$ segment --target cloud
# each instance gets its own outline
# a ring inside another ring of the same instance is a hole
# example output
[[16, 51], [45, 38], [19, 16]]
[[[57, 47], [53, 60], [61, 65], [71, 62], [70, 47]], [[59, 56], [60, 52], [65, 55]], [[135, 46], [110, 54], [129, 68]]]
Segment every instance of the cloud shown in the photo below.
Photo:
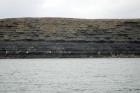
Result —
[[140, 16], [140, 0], [1, 0], [0, 3], [0, 18], [11, 17], [47, 17], [68, 17], [85, 18], [139, 18]]
[[44, 0], [35, 0], [37, 1], [33, 0], [1, 0], [0, 3], [0, 15], [1, 19], [3, 17], [20, 17], [24, 16], [22, 17], [27, 16], [36, 16], [40, 10], [40, 6], [42, 6], [42, 2], [43, 4]]

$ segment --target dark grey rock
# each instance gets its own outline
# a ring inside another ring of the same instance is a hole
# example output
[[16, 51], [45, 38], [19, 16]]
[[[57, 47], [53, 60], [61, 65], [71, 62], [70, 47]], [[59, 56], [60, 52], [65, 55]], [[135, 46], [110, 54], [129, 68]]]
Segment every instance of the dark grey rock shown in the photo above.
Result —
[[17, 18], [13, 19], [1, 19], [0, 22], [0, 58], [75, 58], [104, 57], [140, 57], [140, 19], [118, 20], [99, 20], [75, 19], [55, 18]]

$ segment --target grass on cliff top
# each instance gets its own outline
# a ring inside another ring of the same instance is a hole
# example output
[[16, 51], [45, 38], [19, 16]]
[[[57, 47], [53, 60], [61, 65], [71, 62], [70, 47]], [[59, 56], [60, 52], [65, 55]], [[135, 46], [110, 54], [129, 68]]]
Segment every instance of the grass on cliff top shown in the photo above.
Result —
[[29, 29], [35, 30], [50, 31], [59, 31], [63, 29], [69, 30], [71, 31], [75, 29], [82, 28], [86, 28], [90, 27], [94, 28], [103, 29], [115, 28], [118, 25], [122, 24], [124, 22], [140, 22], [140, 20], [138, 19], [127, 19], [129, 20], [123, 19], [109, 19], [111, 20], [107, 19], [80, 19], [64, 18], [13, 18], [9, 19], [1, 19], [0, 22], [0, 28], [1, 26], [0, 31], [3, 26], [4, 29], [4, 27], [8, 29], [8, 27], [11, 28], [21, 31], [25, 31]]
[[8, 19], [0, 19], [0, 41], [6, 41], [30, 40], [96, 40], [94, 41], [103, 40], [110, 41], [108, 40], [119, 41], [127, 41], [134, 40], [132, 41], [138, 40], [139, 42], [140, 32], [140, 19], [83, 19], [63, 18], [10, 18]]

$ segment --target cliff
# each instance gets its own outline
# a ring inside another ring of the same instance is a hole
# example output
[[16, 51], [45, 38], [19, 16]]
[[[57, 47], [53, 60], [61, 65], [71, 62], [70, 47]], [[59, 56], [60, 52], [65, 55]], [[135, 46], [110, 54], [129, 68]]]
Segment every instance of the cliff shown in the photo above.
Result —
[[55, 58], [53, 57], [61, 58], [61, 57], [65, 58], [78, 57], [78, 58], [85, 57], [135, 57], [140, 57], [140, 19], [100, 19], [96, 20], [90, 19], [81, 19], [61, 18], [13, 18], [9, 19], [1, 19], [0, 22], [0, 58]]

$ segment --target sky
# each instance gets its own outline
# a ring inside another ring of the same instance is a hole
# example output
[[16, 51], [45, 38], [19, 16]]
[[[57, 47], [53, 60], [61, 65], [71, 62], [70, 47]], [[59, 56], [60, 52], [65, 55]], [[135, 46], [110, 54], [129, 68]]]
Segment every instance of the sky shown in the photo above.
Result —
[[6, 18], [25, 17], [59, 17], [78, 18], [97, 19], [101, 19], [110, 18], [108, 19], [117, 18], [140, 18], [140, 0], [0, 0], [0, 18]]

